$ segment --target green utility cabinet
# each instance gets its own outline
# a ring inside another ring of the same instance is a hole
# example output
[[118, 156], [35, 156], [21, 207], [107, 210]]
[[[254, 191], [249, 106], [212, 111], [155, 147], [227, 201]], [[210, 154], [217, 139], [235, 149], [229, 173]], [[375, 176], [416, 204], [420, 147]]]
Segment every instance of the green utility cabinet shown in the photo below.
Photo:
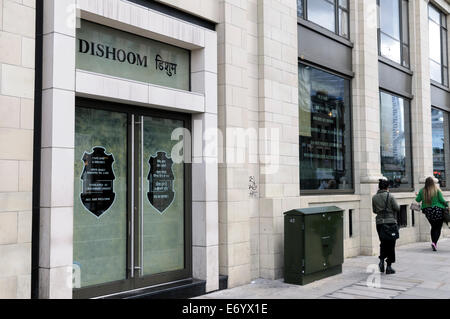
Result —
[[328, 207], [318, 207], [292, 210], [285, 213], [284, 222], [285, 227], [284, 244], [284, 278], [286, 283], [305, 285], [314, 281], [338, 274], [342, 272], [342, 265], [344, 261], [343, 248], [343, 210], [334, 206]]

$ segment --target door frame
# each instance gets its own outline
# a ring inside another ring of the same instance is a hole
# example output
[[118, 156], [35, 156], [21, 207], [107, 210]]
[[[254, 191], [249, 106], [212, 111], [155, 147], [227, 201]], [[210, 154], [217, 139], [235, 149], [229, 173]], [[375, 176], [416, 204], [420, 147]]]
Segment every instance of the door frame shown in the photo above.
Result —
[[[127, 175], [127, 258], [127, 270], [126, 279], [109, 283], [101, 284], [78, 289], [73, 289], [73, 299], [86, 299], [120, 293], [186, 279], [192, 278], [192, 163], [184, 163], [184, 240], [185, 244], [184, 261], [185, 265], [184, 269], [175, 271], [146, 276], [141, 278], [136, 275], [131, 279], [131, 252], [135, 249], [136, 245], [132, 248], [131, 231], [131, 227], [132, 213], [135, 221], [139, 216], [139, 210], [133, 209], [132, 204], [132, 195], [130, 189], [133, 182], [136, 186], [136, 179], [132, 181], [132, 167], [136, 165], [138, 159], [134, 158], [133, 164], [132, 146], [133, 140], [132, 115], [139, 116], [145, 116], [171, 119], [183, 121], [185, 129], [191, 131], [191, 115], [189, 114], [168, 111], [155, 108], [151, 108], [98, 100], [80, 97], [76, 97], [75, 107], [89, 108], [93, 109], [123, 113], [127, 114], [127, 160], [128, 158], [127, 166], [128, 170]], [[136, 241], [137, 234], [135, 233], [134, 241]]]

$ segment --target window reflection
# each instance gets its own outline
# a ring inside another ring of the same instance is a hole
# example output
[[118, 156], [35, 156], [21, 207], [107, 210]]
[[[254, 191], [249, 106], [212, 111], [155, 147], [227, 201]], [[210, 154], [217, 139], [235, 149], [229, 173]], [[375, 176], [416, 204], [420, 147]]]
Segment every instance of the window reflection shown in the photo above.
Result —
[[308, 19], [309, 20], [335, 33], [335, 10], [334, 1], [320, 0], [315, 0], [313, 1], [308, 1], [307, 11]]
[[394, 39], [400, 41], [400, 9], [398, 0], [380, 0], [380, 27], [382, 32]]
[[300, 182], [302, 190], [322, 190], [352, 189], [351, 135], [350, 118], [350, 82], [345, 79], [305, 65], [299, 65], [299, 103], [300, 139]]
[[297, 14], [299, 17], [303, 17], [304, 15], [304, 5], [303, 0], [297, 0]]
[[391, 60], [400, 64], [401, 63], [400, 56], [400, 42], [382, 33], [380, 33], [381, 45], [381, 55]]
[[429, 48], [430, 70], [430, 76], [431, 80], [439, 83], [448, 86], [448, 68], [447, 31], [446, 16], [431, 4], [428, 6], [429, 28]]
[[406, 67], [409, 67], [409, 47], [408, 4], [408, 0], [378, 0], [379, 10], [379, 53], [380, 55]]
[[444, 112], [436, 109], [432, 109], [432, 136], [433, 158], [433, 166], [434, 176], [439, 180], [440, 188], [446, 188], [445, 160], [445, 151], [444, 147], [445, 143], [444, 124]]
[[409, 124], [409, 107], [408, 102], [401, 98], [384, 92], [380, 92], [380, 107], [381, 129], [381, 164], [382, 174], [391, 181], [391, 188], [407, 188], [412, 186], [411, 171], [411, 158], [410, 147]]
[[431, 59], [439, 64], [440, 64], [441, 60], [441, 47], [440, 30], [440, 26], [434, 22], [430, 20], [429, 29], [429, 35], [430, 55], [430, 59]]
[[297, 13], [300, 18], [308, 20], [341, 36], [347, 38], [349, 37], [349, 5], [348, 0], [297, 0]]

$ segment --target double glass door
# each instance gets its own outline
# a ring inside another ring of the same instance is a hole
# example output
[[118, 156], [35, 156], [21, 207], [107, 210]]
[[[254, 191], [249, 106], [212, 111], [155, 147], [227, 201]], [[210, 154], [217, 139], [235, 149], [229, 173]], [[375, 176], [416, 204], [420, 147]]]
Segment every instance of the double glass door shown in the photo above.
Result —
[[187, 128], [189, 119], [186, 115], [157, 111], [153, 111], [95, 101], [77, 99], [75, 135], [74, 224], [73, 255], [74, 259], [74, 298], [85, 298], [108, 295], [191, 277], [191, 250], [190, 167], [182, 161], [184, 140], [172, 139], [173, 130]]

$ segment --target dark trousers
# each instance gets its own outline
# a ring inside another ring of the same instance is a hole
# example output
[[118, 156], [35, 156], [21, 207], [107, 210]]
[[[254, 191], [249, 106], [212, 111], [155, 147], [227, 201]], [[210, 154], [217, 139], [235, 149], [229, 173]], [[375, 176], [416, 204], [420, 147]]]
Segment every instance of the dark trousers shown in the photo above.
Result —
[[443, 225], [443, 217], [444, 211], [442, 208], [438, 207], [428, 207], [430, 208], [425, 208], [423, 211], [431, 226], [431, 239], [433, 243], [437, 244], [438, 241], [441, 234], [441, 229]]
[[[380, 254], [379, 258], [383, 260], [384, 262], [385, 258], [388, 265], [394, 263], [395, 263], [395, 248], [396, 240], [381, 240], [380, 238]], [[378, 234], [380, 233], [380, 229], [382, 225], [377, 225], [377, 230]]]
[[433, 243], [437, 244], [441, 234], [441, 230], [443, 225], [443, 219], [439, 219], [441, 220], [431, 221], [431, 220], [429, 221], [431, 226], [431, 238]]

